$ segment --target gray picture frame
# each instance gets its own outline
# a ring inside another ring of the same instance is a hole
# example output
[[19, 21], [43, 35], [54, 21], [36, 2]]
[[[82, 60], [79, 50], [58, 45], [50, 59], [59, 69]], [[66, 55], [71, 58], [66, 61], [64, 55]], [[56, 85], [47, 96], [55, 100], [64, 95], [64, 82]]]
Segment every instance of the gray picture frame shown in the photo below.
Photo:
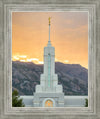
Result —
[[[99, 56], [100, 50], [100, 0], [70, 0], [72, 1], [66, 0], [0, 0], [0, 119], [13, 119], [11, 118], [18, 119], [86, 119], [100, 119], [100, 85], [100, 54]], [[87, 107], [66, 107], [56, 108], [58, 107], [53, 108], [49, 108], [23, 107], [12, 107], [11, 103], [12, 99], [12, 64], [11, 60], [12, 52], [12, 33], [11, 35], [12, 29], [12, 24], [11, 13], [14, 11], [88, 11], [89, 15], [89, 28], [88, 37], [89, 41], [88, 44], [89, 52], [88, 54], [89, 58], [88, 63], [89, 61], [88, 76], [89, 74], [88, 81], [88, 98], [89, 106]]]

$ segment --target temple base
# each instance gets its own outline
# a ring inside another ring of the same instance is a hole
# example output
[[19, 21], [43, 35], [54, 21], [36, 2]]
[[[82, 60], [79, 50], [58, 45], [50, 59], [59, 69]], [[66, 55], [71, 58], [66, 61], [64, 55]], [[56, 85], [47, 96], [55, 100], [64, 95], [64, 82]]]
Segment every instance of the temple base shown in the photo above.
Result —
[[36, 107], [64, 107], [64, 93], [34, 93], [34, 97], [33, 106]]

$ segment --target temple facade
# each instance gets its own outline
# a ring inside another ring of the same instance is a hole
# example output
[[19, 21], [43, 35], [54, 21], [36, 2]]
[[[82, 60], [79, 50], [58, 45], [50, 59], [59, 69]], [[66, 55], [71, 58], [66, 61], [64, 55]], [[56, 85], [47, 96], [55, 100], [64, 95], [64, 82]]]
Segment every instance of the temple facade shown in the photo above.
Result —
[[62, 85], [58, 85], [58, 77], [56, 73], [55, 75], [55, 48], [51, 45], [50, 36], [50, 17], [49, 20], [49, 38], [48, 43], [46, 47], [44, 47], [44, 70], [42, 75], [41, 73], [40, 80], [40, 85], [36, 85], [36, 89], [34, 95], [33, 106], [36, 107], [63, 107], [64, 105], [64, 95]]

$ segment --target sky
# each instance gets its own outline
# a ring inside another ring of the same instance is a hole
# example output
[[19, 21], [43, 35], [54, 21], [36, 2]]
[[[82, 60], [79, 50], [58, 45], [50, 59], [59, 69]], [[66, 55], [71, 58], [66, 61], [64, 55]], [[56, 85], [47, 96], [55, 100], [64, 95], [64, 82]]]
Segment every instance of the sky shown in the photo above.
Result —
[[45, 45], [46, 47], [48, 42], [49, 36], [49, 23], [48, 18], [51, 17], [51, 21], [50, 38], [52, 46], [56, 47], [55, 48], [55, 61], [64, 63], [69, 64], [79, 64], [86, 68], [88, 68], [88, 12], [77, 12], [73, 11], [75, 12], [12, 12], [12, 60], [14, 61], [18, 60], [22, 62], [33, 62], [37, 64], [43, 64], [43, 52]]

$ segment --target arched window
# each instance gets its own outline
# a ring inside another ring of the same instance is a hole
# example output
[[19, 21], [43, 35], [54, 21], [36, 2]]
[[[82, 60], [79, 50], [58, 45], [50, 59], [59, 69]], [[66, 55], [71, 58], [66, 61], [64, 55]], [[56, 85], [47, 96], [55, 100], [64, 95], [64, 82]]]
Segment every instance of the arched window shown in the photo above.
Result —
[[53, 102], [51, 100], [47, 100], [45, 103], [45, 107], [53, 107]]

